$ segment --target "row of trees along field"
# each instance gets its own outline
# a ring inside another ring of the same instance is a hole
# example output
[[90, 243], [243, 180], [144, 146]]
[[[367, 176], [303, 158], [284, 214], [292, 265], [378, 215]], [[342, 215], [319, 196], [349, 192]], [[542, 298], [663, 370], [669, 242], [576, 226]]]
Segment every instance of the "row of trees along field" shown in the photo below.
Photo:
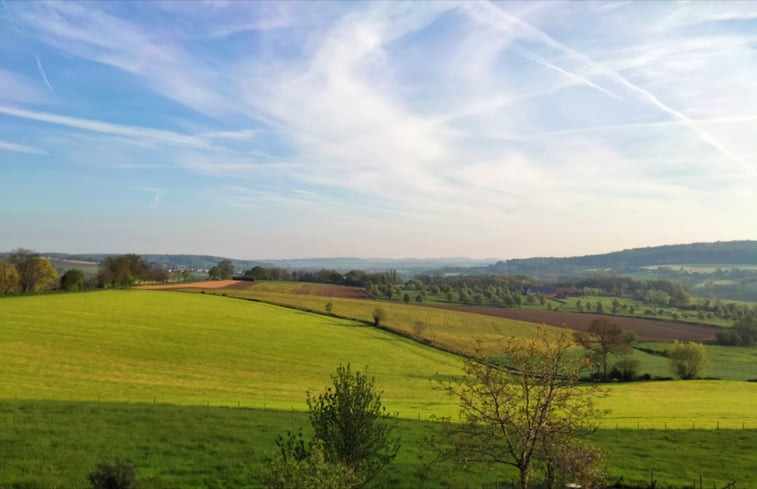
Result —
[[0, 260], [0, 295], [33, 294], [52, 290], [75, 291], [99, 288], [119, 288], [131, 286], [138, 282], [167, 282], [171, 276], [167, 269], [146, 263], [139, 255], [127, 254], [107, 257], [100, 263], [98, 273], [88, 275], [78, 269], [70, 269], [60, 276], [50, 261], [34, 251], [20, 248], [12, 251], [7, 255], [7, 260]]
[[[757, 319], [757, 304], [750, 305], [705, 298], [693, 298], [686, 286], [672, 280], [641, 280], [610, 275], [604, 275], [552, 284], [546, 284], [533, 277], [525, 275], [458, 275], [454, 276], [432, 275], [422, 275], [403, 281], [395, 270], [376, 273], [354, 270], [344, 273], [334, 270], [324, 269], [316, 271], [289, 270], [281, 268], [256, 266], [237, 278], [245, 280], [275, 280], [323, 283], [364, 287], [371, 296], [386, 299], [403, 298], [407, 302], [425, 302], [430, 295], [436, 299], [478, 305], [493, 305], [510, 307], [524, 305], [548, 305], [547, 298], [550, 292], [560, 288], [574, 290], [576, 295], [614, 297], [614, 302], [609, 310], [601, 303], [582, 302], [580, 306], [583, 312], [595, 312], [603, 314], [634, 314], [658, 315], [659, 308], [669, 307], [685, 311], [695, 311], [700, 320], [716, 318], [737, 321]], [[637, 305], [621, 303], [622, 298], [633, 299], [644, 305], [645, 309], [639, 310]]]

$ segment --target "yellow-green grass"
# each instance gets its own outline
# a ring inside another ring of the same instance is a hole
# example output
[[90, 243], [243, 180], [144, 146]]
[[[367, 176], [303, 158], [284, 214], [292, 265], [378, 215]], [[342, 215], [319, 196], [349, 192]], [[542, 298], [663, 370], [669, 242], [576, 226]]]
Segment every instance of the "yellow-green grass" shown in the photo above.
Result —
[[335, 298], [299, 293], [302, 283], [280, 282], [259, 282], [246, 289], [240, 290], [223, 289], [209, 289], [202, 291], [208, 294], [227, 295], [231, 297], [247, 298], [270, 303], [325, 313], [327, 304], [332, 303], [332, 314], [342, 317], [372, 323], [374, 311], [378, 308], [385, 310], [386, 318], [382, 321], [382, 325], [393, 331], [424, 341], [449, 351], [461, 353], [471, 353], [477, 350], [496, 352], [496, 345], [504, 339], [514, 336], [534, 337], [540, 329], [557, 333], [561, 329], [533, 323], [464, 312], [413, 305], [371, 300]]
[[321, 391], [329, 382], [329, 376], [338, 364], [351, 362], [356, 369], [367, 366], [385, 395], [387, 407], [407, 418], [432, 413], [450, 414], [451, 408], [441, 392], [432, 389], [432, 380], [449, 378], [459, 373], [459, 358], [402, 337], [360, 323], [264, 304], [213, 296], [151, 291], [103, 291], [87, 293], [6, 298], [0, 301], [0, 398], [116, 401], [264, 407], [305, 410], [306, 391]]
[[600, 408], [612, 410], [601, 419], [600, 426], [607, 428], [614, 427], [648, 429], [743, 429], [757, 429], [757, 383], [750, 382], [700, 380], [690, 381], [669, 381], [625, 383], [612, 385], [609, 389], [609, 396], [599, 401]]
[[[757, 380], [757, 347], [745, 347], [710, 345], [704, 345], [708, 358], [708, 364], [699, 377], [706, 377], [730, 380]], [[658, 355], [648, 355], [638, 350], [633, 356], [641, 361], [639, 372], [649, 372], [653, 375], [671, 375], [668, 358]], [[654, 342], [639, 343], [639, 347], [664, 354], [671, 348], [671, 343]]]
[[[422, 344], [360, 323], [253, 302], [217, 296], [156, 291], [105, 291], [0, 299], [0, 380], [0, 398], [111, 401], [259, 407], [304, 410], [306, 391], [322, 391], [337, 364], [349, 362], [356, 366], [368, 366], [383, 394], [388, 408], [407, 418], [456, 415], [457, 407], [432, 385], [434, 380], [451, 380], [460, 375], [460, 359]], [[614, 411], [603, 420], [603, 426], [635, 427], [638, 420], [648, 427], [690, 428], [692, 422], [700, 428], [715, 428], [719, 421], [724, 428], [757, 423], [757, 382], [654, 382], [611, 385], [611, 394], [601, 405]]]

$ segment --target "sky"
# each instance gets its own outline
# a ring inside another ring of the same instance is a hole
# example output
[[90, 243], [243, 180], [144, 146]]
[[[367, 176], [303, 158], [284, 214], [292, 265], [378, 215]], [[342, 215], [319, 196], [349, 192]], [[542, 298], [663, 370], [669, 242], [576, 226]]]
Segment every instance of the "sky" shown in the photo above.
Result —
[[665, 244], [757, 238], [757, 2], [332, 2], [29, 2], [0, 0], [0, 251], [23, 246], [44, 252], [169, 253], [209, 254], [248, 259], [348, 256], [397, 258], [570, 256]]

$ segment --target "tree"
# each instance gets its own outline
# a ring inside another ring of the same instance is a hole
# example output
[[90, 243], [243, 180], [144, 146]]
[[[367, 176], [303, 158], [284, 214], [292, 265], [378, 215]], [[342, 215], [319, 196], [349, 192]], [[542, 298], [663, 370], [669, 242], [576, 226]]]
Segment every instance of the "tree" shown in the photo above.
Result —
[[217, 265], [220, 271], [220, 276], [222, 280], [227, 280], [232, 278], [234, 274], [234, 268], [231, 260], [227, 259], [222, 259], [224, 260], [219, 261], [218, 265]]
[[0, 296], [5, 295], [11, 295], [17, 293], [19, 289], [19, 276], [15, 266], [3, 260], [0, 260]]
[[407, 304], [410, 302], [410, 295], [407, 293], [406, 292], [403, 296], [403, 301], [406, 305]]
[[507, 365], [484, 358], [469, 358], [464, 361], [462, 382], [445, 384], [445, 390], [460, 403], [462, 423], [448, 425], [455, 443], [454, 454], [460, 461], [510, 465], [519, 469], [519, 489], [528, 489], [536, 461], [543, 468], [548, 461], [545, 456], [552, 451], [546, 443], [568, 443], [582, 431], [594, 428], [594, 422], [600, 413], [594, 406], [593, 399], [598, 393], [596, 386], [576, 387], [583, 366], [569, 354], [572, 343], [568, 334], [562, 333], [556, 336], [544, 332], [536, 339], [513, 338], [503, 345], [502, 353]]
[[223, 276], [223, 271], [221, 270], [219, 266], [214, 266], [209, 270], [208, 274], [210, 279], [213, 280], [221, 280]]
[[92, 489], [132, 489], [136, 487], [135, 478], [135, 473], [133, 465], [128, 461], [117, 459], [112, 462], [102, 462], [97, 465], [94, 471], [89, 474], [88, 478], [91, 484]]
[[78, 291], [85, 288], [85, 275], [83, 271], [78, 269], [70, 269], [64, 273], [60, 280], [60, 289], [67, 291]]
[[269, 489], [351, 489], [358, 482], [353, 474], [347, 468], [340, 464], [329, 463], [326, 459], [323, 443], [320, 439], [306, 444], [300, 431], [297, 436], [288, 431], [286, 438], [279, 436], [276, 442], [279, 451], [274, 457], [264, 478], [264, 484]]
[[382, 322], [386, 319], [386, 313], [384, 309], [380, 308], [375, 308], [372, 316], [374, 321], [374, 325], [376, 326], [380, 326]]
[[353, 372], [349, 365], [339, 366], [335, 374], [331, 376], [333, 386], [327, 388], [325, 392], [313, 398], [308, 392], [307, 400], [309, 415], [316, 439], [322, 441], [326, 460], [332, 463], [340, 463], [350, 471], [363, 483], [369, 482], [388, 464], [395, 458], [400, 446], [399, 440], [391, 435], [397, 422], [389, 416], [381, 401], [381, 395], [375, 391], [373, 378], [361, 371]]
[[601, 318], [592, 321], [587, 331], [574, 333], [574, 340], [590, 352], [590, 358], [594, 360], [601, 368], [603, 380], [607, 378], [608, 358], [609, 354], [626, 355], [632, 352], [631, 345], [635, 340], [633, 333], [624, 330], [617, 324], [607, 319]]
[[709, 362], [705, 348], [701, 343], [691, 342], [681, 343], [675, 340], [668, 354], [673, 372], [682, 379], [686, 380], [695, 378], [705, 369]]
[[192, 279], [192, 274], [189, 270], [185, 269], [179, 273], [179, 277], [182, 282], [188, 282]]
[[10, 252], [9, 259], [14, 265], [18, 274], [18, 284], [19, 288], [22, 293], [36, 293], [44, 289], [57, 283], [58, 279], [58, 275], [56, 270], [48, 260], [39, 256], [39, 254], [31, 250], [19, 248]]
[[144, 277], [149, 268], [139, 255], [131, 254], [107, 257], [100, 264], [99, 279], [100, 285], [105, 288], [117, 288], [128, 287]]

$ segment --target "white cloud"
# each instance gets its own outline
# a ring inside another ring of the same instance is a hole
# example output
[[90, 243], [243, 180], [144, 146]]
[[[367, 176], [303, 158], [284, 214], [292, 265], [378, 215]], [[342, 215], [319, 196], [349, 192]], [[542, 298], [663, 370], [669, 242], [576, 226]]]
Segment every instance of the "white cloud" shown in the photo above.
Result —
[[42, 155], [48, 154], [44, 150], [23, 145], [0, 140], [0, 150], [12, 151], [17, 152]]
[[160, 143], [187, 146], [208, 146], [207, 142], [197, 137], [190, 136], [166, 130], [123, 125], [88, 119], [78, 118], [5, 106], [0, 106], [0, 114], [27, 119], [84, 130], [122, 136], [139, 140], [147, 140]]

